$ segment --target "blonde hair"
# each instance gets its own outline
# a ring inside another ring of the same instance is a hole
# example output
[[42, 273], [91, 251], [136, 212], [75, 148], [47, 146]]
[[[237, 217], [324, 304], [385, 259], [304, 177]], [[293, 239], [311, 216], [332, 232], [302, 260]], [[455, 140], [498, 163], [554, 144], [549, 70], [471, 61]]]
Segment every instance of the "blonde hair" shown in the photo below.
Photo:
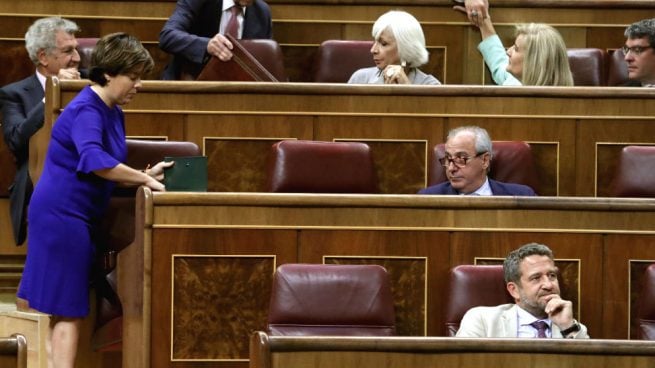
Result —
[[523, 35], [525, 48], [521, 81], [523, 85], [548, 86], [573, 86], [573, 80], [568, 60], [566, 46], [559, 32], [552, 27], [548, 25], [540, 23], [530, 23], [516, 25], [516, 37]]

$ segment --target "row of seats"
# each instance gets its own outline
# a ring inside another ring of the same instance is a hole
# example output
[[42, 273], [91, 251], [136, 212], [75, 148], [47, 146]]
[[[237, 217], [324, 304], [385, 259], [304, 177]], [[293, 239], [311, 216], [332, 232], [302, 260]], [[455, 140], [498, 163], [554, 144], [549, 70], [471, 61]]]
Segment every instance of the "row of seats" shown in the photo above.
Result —
[[[268, 319], [267, 333], [271, 335], [290, 336], [329, 336], [333, 335], [354, 336], [391, 336], [395, 334], [395, 317], [389, 277], [385, 269], [376, 265], [331, 265], [309, 264], [286, 264], [279, 267], [274, 276]], [[460, 265], [451, 270], [448, 298], [444, 301], [446, 313], [445, 336], [455, 336], [462, 318], [469, 309], [478, 306], [492, 306], [515, 302], [505, 287], [503, 265]], [[648, 267], [643, 277], [643, 291], [640, 295], [637, 315], [640, 340], [655, 340], [655, 264]]]
[[[314, 82], [327, 83], [346, 83], [354, 72], [361, 68], [374, 66], [370, 50], [374, 41], [336, 40], [329, 40], [324, 42], [319, 46], [312, 72]], [[627, 65], [624, 60], [623, 52], [619, 49], [609, 54], [604, 50], [593, 48], [573, 48], [567, 50], [575, 86], [620, 86], [627, 82]], [[275, 40], [240, 40], [241, 44], [279, 81], [287, 81], [282, 50]], [[89, 67], [91, 53], [98, 38], [80, 38], [78, 48], [81, 58], [80, 67]]]
[[[377, 193], [377, 183], [372, 153], [368, 145], [356, 142], [327, 142], [286, 140], [278, 142], [272, 146], [270, 158], [268, 190], [272, 192], [301, 193]], [[655, 146], [627, 146], [622, 150], [611, 190], [613, 197], [655, 197]], [[490, 166], [489, 177], [497, 181], [522, 184], [529, 186], [539, 194], [539, 176], [530, 145], [521, 141], [493, 141], [493, 158]], [[444, 157], [444, 144], [438, 144], [433, 148], [430, 160], [428, 186], [447, 181], [445, 171], [438, 160]]]
[[[377, 184], [371, 151], [368, 145], [358, 142], [328, 142], [285, 140], [272, 145], [270, 158], [269, 191], [274, 192], [353, 193], [377, 193]], [[99, 266], [103, 270], [97, 283], [97, 310], [96, 329], [93, 339], [93, 347], [104, 351], [120, 349], [122, 338], [122, 306], [116, 290], [116, 254], [132, 242], [134, 237], [134, 189], [123, 190], [114, 194], [104, 225], [107, 251]], [[627, 146], [622, 152], [614, 186], [614, 194], [624, 196], [655, 196], [655, 147]], [[524, 142], [498, 142], [493, 142], [493, 155], [490, 177], [502, 181], [530, 185], [538, 192], [537, 173], [529, 145]], [[189, 156], [200, 155], [201, 151], [195, 143], [187, 142], [128, 140], [128, 153], [127, 164], [133, 167], [145, 167], [159, 162], [166, 156]], [[446, 180], [443, 168], [438, 162], [438, 158], [443, 157], [444, 149], [443, 144], [439, 144], [432, 150], [430, 185]], [[322, 303], [317, 298], [316, 311], [321, 310]], [[488, 295], [496, 295], [496, 290], [489, 288]], [[448, 321], [459, 321], [454, 316]], [[353, 317], [346, 313], [344, 319]]]

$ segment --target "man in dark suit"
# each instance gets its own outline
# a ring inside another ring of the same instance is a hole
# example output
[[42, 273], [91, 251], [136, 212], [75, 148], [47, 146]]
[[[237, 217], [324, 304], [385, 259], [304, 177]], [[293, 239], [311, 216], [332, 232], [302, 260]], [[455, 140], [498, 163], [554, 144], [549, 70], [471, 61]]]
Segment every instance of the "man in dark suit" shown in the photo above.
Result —
[[445, 147], [445, 157], [439, 160], [446, 171], [447, 181], [421, 190], [418, 194], [463, 195], [479, 195], [483, 196], [496, 195], [519, 196], [536, 196], [535, 192], [529, 187], [524, 185], [498, 182], [488, 178], [487, 175], [492, 157], [492, 142], [486, 130], [473, 126], [455, 128], [449, 132]]
[[16, 158], [17, 171], [14, 182], [10, 188], [10, 213], [16, 245], [22, 244], [26, 236], [26, 210], [32, 190], [32, 185], [28, 171], [28, 146], [30, 138], [44, 123], [45, 84], [46, 78], [55, 76], [62, 79], [80, 79], [78, 68], [80, 57], [76, 49], [78, 43], [74, 34], [80, 30], [74, 22], [57, 17], [38, 19], [28, 30], [25, 36], [26, 46], [29, 56], [36, 66], [36, 73], [25, 79], [0, 88], [0, 103], [2, 107], [2, 126], [5, 142]]
[[[272, 39], [272, 20], [269, 6], [262, 0], [178, 0], [175, 10], [161, 31], [159, 40], [161, 49], [174, 55], [172, 62], [165, 69], [162, 79], [168, 80], [183, 79], [196, 79], [200, 73], [203, 66], [210, 56], [215, 56], [224, 62], [231, 59], [233, 45], [224, 35], [230, 21], [232, 17], [237, 17], [238, 23], [237, 39]], [[238, 14], [234, 15], [231, 10], [234, 5], [240, 8]]]
[[624, 33], [626, 41], [623, 47], [624, 57], [628, 67], [628, 77], [630, 80], [625, 86], [632, 86], [655, 87], [655, 18], [651, 19], [645, 19], [634, 23], [627, 27]]

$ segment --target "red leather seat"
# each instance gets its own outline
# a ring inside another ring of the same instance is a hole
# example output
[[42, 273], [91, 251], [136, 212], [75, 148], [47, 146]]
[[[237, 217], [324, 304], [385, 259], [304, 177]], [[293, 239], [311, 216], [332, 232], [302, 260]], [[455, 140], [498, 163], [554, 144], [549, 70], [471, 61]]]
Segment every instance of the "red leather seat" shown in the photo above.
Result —
[[[497, 181], [521, 184], [529, 186], [538, 194], [539, 192], [539, 180], [531, 149], [528, 143], [520, 141], [492, 141], [493, 153], [489, 174], [489, 177]], [[438, 144], [433, 148], [430, 166], [428, 186], [432, 186], [448, 180], [443, 166], [439, 162], [439, 158], [444, 157], [445, 153], [444, 144]]]
[[573, 48], [567, 50], [568, 58], [575, 86], [602, 86], [606, 85], [606, 66], [607, 55], [605, 51], [597, 48]]
[[642, 288], [640, 295], [639, 293], [637, 318], [638, 320], [638, 334], [640, 339], [645, 340], [655, 340], [655, 264], [651, 264], [643, 275]]
[[369, 146], [363, 143], [353, 142], [328, 142], [293, 140], [283, 140], [272, 145], [269, 167], [268, 187], [270, 192], [304, 193], [378, 193], [377, 182], [371, 152]]
[[321, 83], [347, 83], [354, 72], [358, 69], [375, 66], [372, 55], [370, 51], [374, 41], [336, 40], [326, 40], [319, 47], [314, 66], [313, 81]]
[[80, 60], [79, 69], [89, 69], [91, 62], [91, 57], [96, 45], [99, 38], [75, 38], [78, 42], [77, 50], [80, 56]]
[[611, 193], [612, 197], [655, 197], [655, 146], [627, 146], [622, 149], [619, 159], [619, 161], [612, 184]]
[[388, 273], [383, 267], [375, 265], [333, 265], [311, 264], [286, 264], [279, 267], [274, 276], [268, 319], [268, 335], [302, 336], [306, 335], [323, 336], [395, 336], [395, 315]]
[[257, 60], [265, 68], [280, 82], [284, 82], [288, 81], [288, 77], [286, 73], [284, 62], [284, 57], [281, 49], [279, 45], [275, 40], [267, 39], [244, 39], [239, 41]]
[[[122, 306], [117, 291], [117, 277], [115, 268], [117, 253], [132, 243], [135, 233], [135, 194], [136, 188], [119, 188], [112, 196], [107, 214], [103, 220], [102, 229], [105, 248], [99, 256], [96, 278], [94, 282], [96, 290], [96, 318], [94, 331], [91, 344], [95, 351], [118, 351], [122, 349]], [[199, 147], [194, 142], [160, 141], [152, 141], [127, 139], [127, 146], [128, 154], [126, 163], [130, 166], [137, 169], [144, 169], [149, 165], [153, 165], [167, 157], [201, 155]]]
[[449, 292], [447, 299], [445, 301], [446, 307], [445, 330], [446, 336], [454, 336], [459, 328], [461, 320], [465, 313], [471, 308], [479, 306], [493, 306], [515, 302], [505, 287], [504, 274], [502, 265], [460, 265], [452, 269], [450, 273]]
[[628, 73], [627, 64], [624, 59], [625, 55], [621, 49], [618, 49], [611, 53], [608, 59], [608, 69], [607, 86], [621, 86], [628, 82]]

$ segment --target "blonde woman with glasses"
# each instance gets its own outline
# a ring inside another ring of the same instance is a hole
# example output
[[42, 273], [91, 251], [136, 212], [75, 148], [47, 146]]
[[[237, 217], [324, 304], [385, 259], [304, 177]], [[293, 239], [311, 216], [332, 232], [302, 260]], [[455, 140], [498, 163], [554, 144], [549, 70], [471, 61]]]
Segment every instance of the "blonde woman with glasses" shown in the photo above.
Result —
[[479, 28], [483, 41], [477, 46], [489, 69], [496, 84], [515, 86], [525, 85], [544, 86], [573, 86], [573, 80], [568, 61], [566, 46], [560, 34], [551, 26], [539, 23], [520, 24], [516, 26], [516, 38], [512, 46], [505, 50], [495, 30], [489, 14], [488, 2], [484, 0], [466, 0], [463, 6], [454, 6], [455, 9], [466, 14], [471, 23]]

